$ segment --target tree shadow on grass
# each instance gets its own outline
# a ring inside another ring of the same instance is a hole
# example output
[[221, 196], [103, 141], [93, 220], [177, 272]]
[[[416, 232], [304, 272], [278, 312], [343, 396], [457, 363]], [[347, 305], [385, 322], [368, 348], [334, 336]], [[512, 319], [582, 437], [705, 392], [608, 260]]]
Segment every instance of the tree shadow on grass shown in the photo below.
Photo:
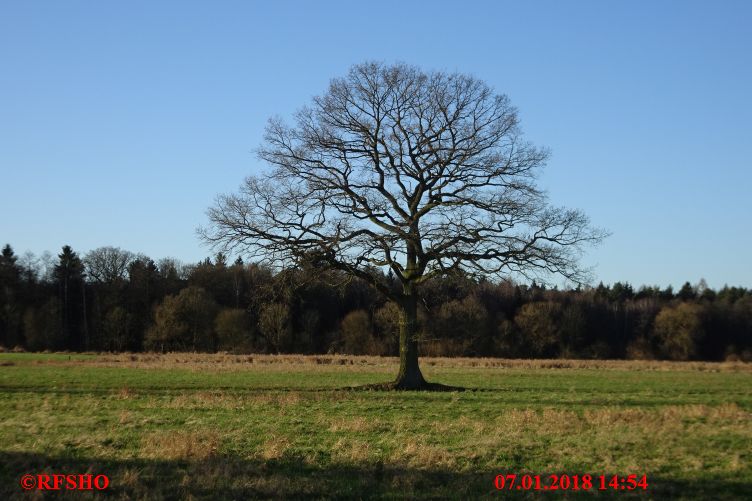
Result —
[[424, 382], [417, 388], [408, 388], [400, 386], [397, 382], [384, 382], [382, 383], [374, 383], [348, 387], [343, 388], [343, 390], [360, 391], [411, 391], [434, 392], [463, 392], [466, 390], [464, 387], [452, 386], [439, 383]]
[[225, 456], [181, 460], [117, 459], [49, 456], [41, 454], [17, 452], [0, 452], [0, 499], [29, 499], [40, 492], [24, 492], [19, 483], [24, 474], [105, 474], [110, 480], [110, 486], [104, 491], [85, 492], [73, 491], [47, 492], [45, 497], [73, 499], [111, 497], [123, 499], [422, 499], [466, 499], [495, 498], [520, 499], [594, 497], [612, 499], [752, 499], [752, 484], [735, 479], [702, 477], [695, 480], [677, 480], [666, 478], [648, 478], [649, 489], [645, 491], [595, 491], [575, 492], [497, 491], [494, 486], [495, 474], [509, 472], [491, 471], [485, 473], [459, 472], [436, 469], [412, 469], [408, 467], [377, 464], [363, 465], [346, 465], [330, 464], [323, 466], [297, 459], [249, 460]]

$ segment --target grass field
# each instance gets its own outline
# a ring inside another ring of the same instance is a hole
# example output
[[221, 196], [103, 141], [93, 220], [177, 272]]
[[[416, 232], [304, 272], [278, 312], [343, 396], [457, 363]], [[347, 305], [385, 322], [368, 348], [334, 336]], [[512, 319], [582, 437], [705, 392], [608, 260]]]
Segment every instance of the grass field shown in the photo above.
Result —
[[[442, 393], [354, 391], [346, 387], [389, 380], [396, 372], [396, 360], [387, 358], [326, 356], [144, 355], [84, 355], [4, 353], [0, 355], [0, 499], [38, 497], [39, 492], [23, 492], [18, 481], [24, 473], [102, 473], [112, 480], [106, 494], [125, 499], [181, 498], [236, 499], [277, 497], [298, 498], [502, 498], [506, 499], [604, 497], [619, 499], [752, 499], [752, 366], [748, 364], [564, 361], [520, 361], [485, 359], [424, 359], [422, 365], [427, 379], [474, 390]], [[648, 491], [498, 492], [493, 479], [499, 473], [648, 475]], [[69, 498], [87, 497], [74, 491]]]

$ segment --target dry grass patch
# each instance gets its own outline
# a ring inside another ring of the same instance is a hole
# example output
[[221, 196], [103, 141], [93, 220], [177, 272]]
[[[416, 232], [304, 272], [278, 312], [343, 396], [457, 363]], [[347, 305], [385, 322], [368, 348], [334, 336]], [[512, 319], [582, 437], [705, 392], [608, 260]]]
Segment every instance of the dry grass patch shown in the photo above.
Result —
[[157, 432], [146, 436], [142, 442], [141, 450], [143, 457], [157, 459], [190, 459], [194, 460], [211, 458], [217, 455], [221, 439], [216, 431], [188, 432], [171, 431], [169, 432]]
[[284, 391], [282, 392], [274, 392], [255, 394], [244, 398], [243, 402], [248, 405], [273, 406], [277, 406], [282, 408], [290, 406], [294, 406], [300, 404], [302, 398], [300, 393], [296, 391]]
[[513, 430], [517, 430], [522, 431], [540, 422], [538, 414], [534, 409], [508, 409], [510, 410], [503, 411], [497, 419], [501, 420], [500, 426], [505, 426]]
[[359, 433], [371, 431], [378, 428], [379, 422], [373, 419], [368, 419], [364, 417], [355, 417], [353, 418], [342, 418], [331, 421], [327, 417], [325, 421], [330, 422], [329, 431], [334, 433], [343, 432], [352, 432]]
[[276, 460], [282, 458], [291, 446], [290, 441], [285, 437], [277, 437], [275, 436], [264, 442], [260, 447], [259, 452], [261, 457], [265, 460]]
[[127, 487], [134, 488], [139, 487], [141, 483], [141, 479], [140, 470], [133, 468], [124, 468], [120, 474], [120, 479], [119, 483]]
[[237, 409], [242, 407], [244, 403], [242, 397], [230, 393], [211, 391], [198, 391], [189, 393], [177, 395], [171, 398], [168, 402], [158, 404], [161, 406], [174, 409], [212, 409], [216, 408], [231, 409]]
[[367, 442], [362, 440], [345, 438], [340, 438], [332, 447], [331, 452], [333, 460], [340, 463], [351, 463], [360, 464], [368, 462], [372, 457], [372, 446]]
[[428, 444], [421, 440], [406, 439], [390, 456], [390, 462], [398, 464], [404, 464], [411, 467], [422, 469], [443, 469], [441, 468], [454, 469], [456, 466], [456, 461], [457, 457], [443, 448]]
[[548, 433], [561, 434], [563, 435], [582, 432], [586, 427], [585, 423], [575, 412], [550, 408], [544, 408], [541, 412], [538, 422], [535, 423], [535, 426], [542, 431], [544, 430]]
[[251, 406], [277, 406], [281, 408], [298, 405], [302, 400], [301, 392], [293, 391], [270, 392], [245, 395], [228, 392], [206, 391], [198, 391], [174, 396], [166, 403], [158, 405], [174, 409], [221, 409], [236, 410]]
[[689, 421], [706, 420], [711, 424], [748, 423], [752, 422], [752, 413], [744, 410], [734, 403], [727, 403], [718, 406], [696, 405], [672, 406], [666, 406], [656, 410], [617, 408], [588, 409], [583, 412], [583, 417], [587, 424], [597, 428], [621, 425], [629, 425], [638, 426], [644, 429], [660, 429], [684, 425]]
[[136, 393], [129, 388], [130, 387], [124, 386], [115, 392], [115, 398], [119, 400], [128, 400], [134, 397], [135, 394]]
[[296, 391], [289, 391], [277, 394], [277, 403], [282, 407], [289, 406], [293, 406], [299, 404], [301, 400], [300, 393]]
[[726, 420], [746, 424], [752, 432], [752, 412], [746, 411], [738, 406], [736, 403], [724, 403], [717, 406], [707, 407], [707, 414], [711, 419], [718, 420]]
[[118, 419], [118, 424], [121, 425], [125, 425], [131, 423], [133, 420], [133, 415], [131, 411], [126, 410], [122, 410], [119, 414]]

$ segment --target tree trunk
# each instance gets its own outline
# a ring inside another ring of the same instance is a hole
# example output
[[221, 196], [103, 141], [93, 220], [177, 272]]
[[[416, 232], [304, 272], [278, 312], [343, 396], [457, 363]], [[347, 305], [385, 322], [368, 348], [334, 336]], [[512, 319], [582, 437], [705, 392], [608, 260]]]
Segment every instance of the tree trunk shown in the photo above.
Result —
[[400, 328], [400, 368], [396, 379], [393, 386], [397, 389], [420, 389], [426, 386], [426, 382], [423, 377], [419, 367], [418, 358], [417, 333], [417, 297], [413, 294], [409, 294], [403, 297], [400, 306], [401, 307], [399, 324]]

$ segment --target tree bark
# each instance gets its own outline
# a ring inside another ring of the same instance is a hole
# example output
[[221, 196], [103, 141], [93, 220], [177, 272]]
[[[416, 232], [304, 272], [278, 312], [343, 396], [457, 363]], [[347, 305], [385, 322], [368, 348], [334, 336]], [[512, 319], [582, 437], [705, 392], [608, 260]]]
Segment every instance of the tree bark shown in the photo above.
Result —
[[426, 382], [423, 377], [419, 367], [417, 337], [418, 332], [417, 319], [417, 297], [413, 294], [405, 295], [400, 303], [401, 308], [399, 325], [400, 327], [400, 368], [396, 379], [393, 386], [397, 389], [421, 389], [426, 386]]

